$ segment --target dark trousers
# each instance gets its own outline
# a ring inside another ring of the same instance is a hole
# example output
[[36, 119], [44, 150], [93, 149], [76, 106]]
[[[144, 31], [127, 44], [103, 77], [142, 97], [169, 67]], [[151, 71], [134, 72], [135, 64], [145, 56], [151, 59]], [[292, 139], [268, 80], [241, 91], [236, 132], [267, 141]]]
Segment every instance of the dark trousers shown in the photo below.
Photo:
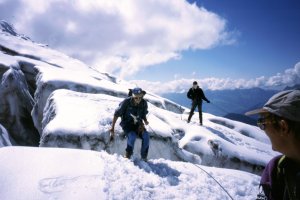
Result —
[[189, 123], [193, 115], [196, 108], [197, 106], [198, 108], [199, 116], [200, 124], [202, 124], [202, 101], [193, 101], [192, 104], [190, 113], [188, 119], [188, 121]]

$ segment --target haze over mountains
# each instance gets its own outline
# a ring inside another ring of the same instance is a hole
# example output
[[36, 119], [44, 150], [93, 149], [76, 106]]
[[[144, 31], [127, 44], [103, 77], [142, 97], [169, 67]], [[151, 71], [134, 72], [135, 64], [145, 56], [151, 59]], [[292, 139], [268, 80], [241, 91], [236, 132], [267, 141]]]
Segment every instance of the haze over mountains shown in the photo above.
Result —
[[[244, 113], [255, 108], [262, 107], [271, 96], [280, 91], [281, 90], [274, 90], [258, 88], [251, 88], [249, 89], [243, 89], [221, 90], [204, 90], [206, 97], [212, 102], [209, 104], [203, 101], [203, 112], [205, 112], [235, 120], [243, 122], [252, 125], [256, 125], [256, 116], [252, 117], [245, 116]], [[191, 101], [187, 98], [186, 93], [166, 93], [161, 95], [162, 96], [188, 108], [191, 106]], [[287, 86], [282, 90], [300, 89], [300, 84], [296, 84], [293, 86]]]
[[[259, 88], [253, 88], [249, 89], [245, 89], [223, 90], [204, 90], [205, 96], [212, 102], [209, 104], [204, 101], [203, 106], [203, 112], [205, 112], [220, 116], [223, 116], [232, 119], [244, 122], [250, 124], [255, 125], [255, 119], [248, 117], [244, 115], [245, 112], [255, 108], [263, 106], [266, 101], [273, 95], [279, 91], [273, 90], [267, 90]], [[163, 94], [164, 97], [169, 99], [188, 108], [190, 107], [191, 103], [190, 99], [186, 98], [186, 93], [170, 93], [166, 94]]]

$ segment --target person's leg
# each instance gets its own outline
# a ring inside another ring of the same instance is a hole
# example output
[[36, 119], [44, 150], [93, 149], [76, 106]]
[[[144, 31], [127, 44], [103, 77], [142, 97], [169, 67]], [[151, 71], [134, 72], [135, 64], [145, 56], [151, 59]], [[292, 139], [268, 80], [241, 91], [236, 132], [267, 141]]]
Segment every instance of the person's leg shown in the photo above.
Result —
[[145, 130], [142, 134], [142, 140], [141, 155], [142, 159], [147, 159], [148, 152], [149, 148], [150, 138], [149, 133], [146, 131]]
[[198, 105], [199, 118], [200, 124], [201, 126], [203, 124], [202, 111], [202, 102], [199, 102]]
[[194, 111], [197, 105], [195, 100], [194, 102], [193, 100], [190, 113], [188, 119], [188, 123], [189, 123], [194, 113]]
[[127, 144], [126, 153], [125, 157], [130, 158], [133, 153], [135, 140], [136, 140], [136, 136], [137, 136], [135, 132], [134, 131], [130, 131], [129, 133], [128, 131], [127, 138]]

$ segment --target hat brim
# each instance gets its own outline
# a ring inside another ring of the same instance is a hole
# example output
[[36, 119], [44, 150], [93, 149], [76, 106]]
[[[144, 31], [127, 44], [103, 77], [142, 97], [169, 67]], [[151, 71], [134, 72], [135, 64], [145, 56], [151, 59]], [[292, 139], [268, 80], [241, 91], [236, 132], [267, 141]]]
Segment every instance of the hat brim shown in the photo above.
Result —
[[133, 97], [143, 97], [145, 95], [142, 93], [138, 94], [132, 94]]
[[252, 115], [264, 113], [270, 112], [269, 111], [263, 108], [258, 108], [260, 109], [256, 109], [251, 111], [246, 112], [245, 115], [250, 116], [248, 115]]

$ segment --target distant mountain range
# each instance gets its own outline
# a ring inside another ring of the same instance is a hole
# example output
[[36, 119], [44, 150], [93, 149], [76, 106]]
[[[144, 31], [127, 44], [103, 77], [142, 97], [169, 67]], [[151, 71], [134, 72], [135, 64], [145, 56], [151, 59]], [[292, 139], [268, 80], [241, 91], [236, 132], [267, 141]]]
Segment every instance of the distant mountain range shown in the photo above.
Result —
[[225, 118], [233, 120], [238, 121], [252, 125], [258, 126], [257, 125], [257, 120], [253, 117], [254, 118], [250, 117], [249, 117], [243, 114], [232, 113], [228, 113], [230, 114], [227, 114], [224, 116]]
[[296, 85], [290, 87], [290, 86], [287, 87], [283, 90], [289, 90], [293, 89], [300, 90], [300, 84], [296, 84]]
[[[231, 119], [254, 125], [257, 121], [253, 118], [250, 118], [244, 115], [244, 113], [250, 110], [255, 108], [262, 107], [269, 98], [273, 95], [279, 91], [275, 90], [267, 90], [259, 88], [253, 88], [249, 89], [245, 89], [223, 90], [204, 90], [205, 96], [212, 102], [209, 104], [204, 101], [203, 106], [203, 112], [211, 113], [211, 114], [225, 117]], [[171, 100], [181, 105], [189, 108], [192, 102], [186, 97], [186, 93], [167, 93], [162, 95], [162, 96]]]

